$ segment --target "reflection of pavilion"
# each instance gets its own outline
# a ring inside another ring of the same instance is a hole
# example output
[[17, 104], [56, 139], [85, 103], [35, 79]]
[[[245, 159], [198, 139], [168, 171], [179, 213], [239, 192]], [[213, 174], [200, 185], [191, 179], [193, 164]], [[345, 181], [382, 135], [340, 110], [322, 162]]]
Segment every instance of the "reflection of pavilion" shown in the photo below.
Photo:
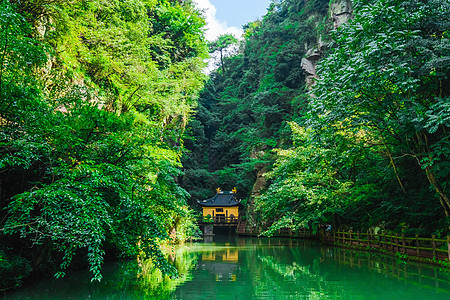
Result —
[[216, 281], [236, 281], [236, 275], [238, 259], [238, 250], [227, 249], [226, 251], [216, 252], [211, 252], [202, 254], [202, 258], [200, 264], [202, 268], [210, 272], [215, 275]]

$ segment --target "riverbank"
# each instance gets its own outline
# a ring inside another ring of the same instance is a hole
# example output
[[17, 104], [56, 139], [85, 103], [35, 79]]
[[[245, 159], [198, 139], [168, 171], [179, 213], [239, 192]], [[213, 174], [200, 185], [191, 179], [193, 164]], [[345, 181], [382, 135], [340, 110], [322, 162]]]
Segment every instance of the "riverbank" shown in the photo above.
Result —
[[377, 235], [370, 235], [369, 233], [351, 232], [332, 232], [319, 238], [323, 243], [340, 247], [355, 249], [363, 251], [376, 252], [385, 255], [393, 256], [403, 261], [410, 261], [436, 265], [450, 270], [450, 236], [445, 239], [438, 239], [433, 236], [430, 238], [410, 237], [383, 234]]
[[[325, 244], [340, 247], [355, 249], [363, 251], [377, 252], [386, 255], [394, 256], [404, 261], [412, 261], [430, 264], [450, 269], [450, 235], [443, 239], [436, 238], [434, 235], [430, 237], [420, 237], [417, 235], [414, 237], [407, 237], [403, 235], [374, 234], [357, 232], [350, 232], [320, 231], [314, 234], [311, 230], [303, 228], [297, 231], [293, 231], [288, 228], [283, 228], [274, 233], [273, 237], [300, 238], [318, 240]], [[237, 234], [243, 236], [248, 236], [259, 237], [263, 231], [261, 229], [247, 230], [243, 227], [237, 227]]]

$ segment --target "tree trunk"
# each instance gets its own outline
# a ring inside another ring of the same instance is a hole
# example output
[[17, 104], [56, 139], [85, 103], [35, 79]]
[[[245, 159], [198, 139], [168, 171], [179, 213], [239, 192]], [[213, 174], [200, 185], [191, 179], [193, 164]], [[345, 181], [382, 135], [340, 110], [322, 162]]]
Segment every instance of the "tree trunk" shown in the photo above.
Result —
[[450, 199], [446, 194], [444, 190], [440, 184], [430, 166], [427, 166], [425, 169], [427, 177], [431, 185], [433, 186], [440, 197], [440, 201], [442, 206], [443, 206], [446, 216], [448, 216], [448, 212], [450, 208]]
[[390, 162], [392, 166], [396, 176], [398, 182], [400, 186], [403, 193], [406, 194], [406, 192], [404, 188], [403, 184], [400, 177], [399, 176], [397, 169], [395, 164], [391, 153], [387, 145], [385, 143], [385, 147], [387, 151], [387, 154], [390, 160]]

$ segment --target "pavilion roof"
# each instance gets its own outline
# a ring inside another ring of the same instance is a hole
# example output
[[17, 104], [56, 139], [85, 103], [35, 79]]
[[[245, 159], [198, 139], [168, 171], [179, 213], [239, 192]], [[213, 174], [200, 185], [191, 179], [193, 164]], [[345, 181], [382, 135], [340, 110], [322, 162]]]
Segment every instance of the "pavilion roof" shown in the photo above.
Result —
[[212, 207], [210, 206], [218, 207], [235, 206], [239, 205], [240, 201], [241, 200], [237, 200], [235, 193], [231, 191], [222, 191], [218, 193], [213, 197], [205, 200], [199, 200], [198, 203], [202, 206], [207, 206]]

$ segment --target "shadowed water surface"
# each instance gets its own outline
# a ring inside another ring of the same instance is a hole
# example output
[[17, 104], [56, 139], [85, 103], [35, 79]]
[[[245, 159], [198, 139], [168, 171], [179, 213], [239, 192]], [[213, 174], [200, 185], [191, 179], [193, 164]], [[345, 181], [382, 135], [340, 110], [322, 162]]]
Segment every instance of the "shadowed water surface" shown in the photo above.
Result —
[[450, 299], [450, 274], [438, 268], [407, 264], [398, 260], [368, 253], [324, 246], [314, 242], [304, 240], [243, 238], [216, 236], [213, 243], [196, 243], [174, 250], [170, 258], [182, 274], [175, 282], [164, 279], [149, 268], [144, 268], [144, 272], [138, 272], [135, 263], [107, 264], [104, 269], [104, 280], [100, 283], [89, 283], [89, 274], [83, 272], [76, 273], [61, 280], [44, 281], [5, 296], [4, 299]]

